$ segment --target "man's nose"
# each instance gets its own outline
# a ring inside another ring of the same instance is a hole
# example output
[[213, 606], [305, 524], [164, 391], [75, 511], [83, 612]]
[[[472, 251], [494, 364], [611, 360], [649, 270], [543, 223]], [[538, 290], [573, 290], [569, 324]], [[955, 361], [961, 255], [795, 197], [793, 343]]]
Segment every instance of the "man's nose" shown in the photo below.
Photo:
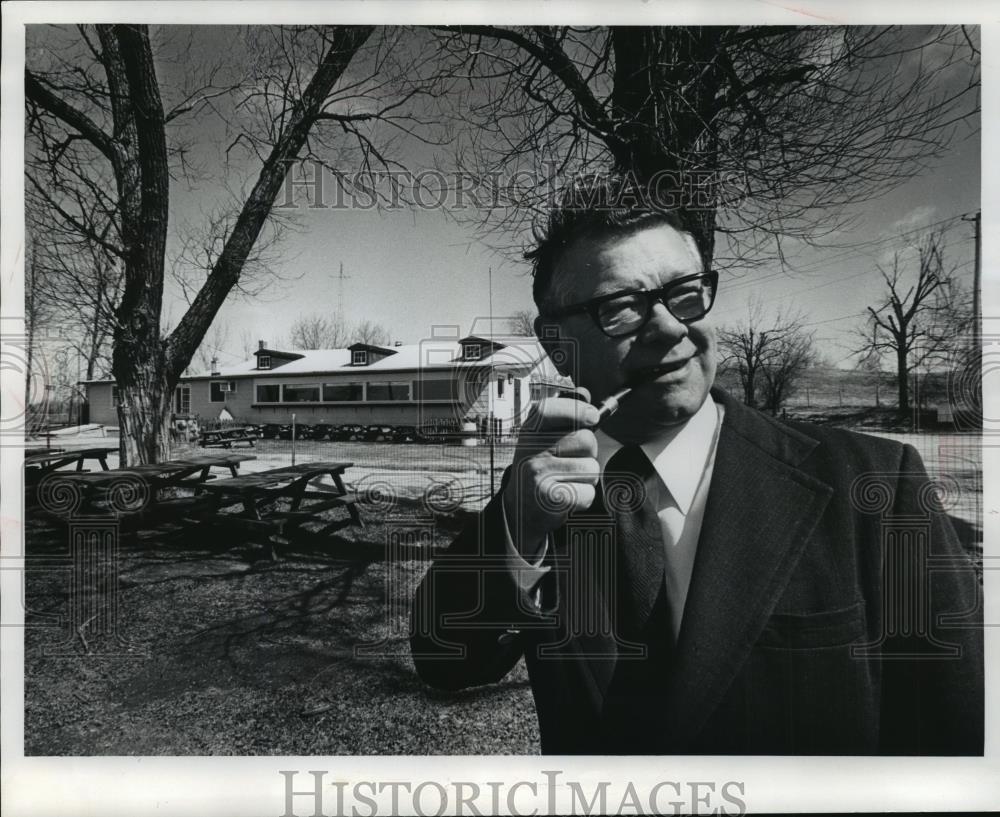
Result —
[[653, 305], [649, 320], [640, 333], [640, 339], [644, 342], [652, 343], [658, 341], [675, 344], [688, 335], [687, 325], [675, 318], [662, 302], [658, 301]]

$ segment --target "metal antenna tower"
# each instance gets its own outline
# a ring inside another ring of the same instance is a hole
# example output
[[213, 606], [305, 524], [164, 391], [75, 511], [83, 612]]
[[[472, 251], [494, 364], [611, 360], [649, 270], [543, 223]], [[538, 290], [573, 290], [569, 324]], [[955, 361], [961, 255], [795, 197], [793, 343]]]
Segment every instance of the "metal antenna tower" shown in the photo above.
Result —
[[345, 276], [343, 262], [340, 261], [338, 279], [338, 305], [337, 312], [338, 324], [343, 325], [344, 319], [344, 281], [351, 278], [350, 274]]

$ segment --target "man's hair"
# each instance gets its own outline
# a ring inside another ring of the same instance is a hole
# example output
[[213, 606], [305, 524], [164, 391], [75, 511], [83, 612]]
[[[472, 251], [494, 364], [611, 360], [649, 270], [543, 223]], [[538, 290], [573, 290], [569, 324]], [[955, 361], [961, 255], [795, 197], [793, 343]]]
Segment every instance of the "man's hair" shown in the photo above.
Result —
[[551, 289], [554, 270], [559, 260], [572, 244], [582, 238], [597, 239], [614, 235], [627, 235], [656, 224], [664, 224], [684, 233], [690, 233], [690, 228], [679, 211], [658, 206], [633, 176], [614, 174], [592, 174], [577, 178], [564, 189], [562, 198], [549, 212], [544, 225], [535, 224], [532, 231], [537, 246], [523, 255], [532, 263], [533, 299], [541, 314], [552, 307]]

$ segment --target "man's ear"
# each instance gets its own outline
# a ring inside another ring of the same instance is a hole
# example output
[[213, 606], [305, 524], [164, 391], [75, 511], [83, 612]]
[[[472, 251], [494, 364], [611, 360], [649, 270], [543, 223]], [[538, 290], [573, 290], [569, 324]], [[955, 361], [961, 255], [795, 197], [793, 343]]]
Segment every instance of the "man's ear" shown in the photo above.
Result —
[[546, 320], [541, 315], [534, 319], [534, 331], [544, 350], [560, 375], [572, 378], [573, 370], [571, 350], [572, 346], [571, 341], [562, 337], [558, 323], [550, 319]]

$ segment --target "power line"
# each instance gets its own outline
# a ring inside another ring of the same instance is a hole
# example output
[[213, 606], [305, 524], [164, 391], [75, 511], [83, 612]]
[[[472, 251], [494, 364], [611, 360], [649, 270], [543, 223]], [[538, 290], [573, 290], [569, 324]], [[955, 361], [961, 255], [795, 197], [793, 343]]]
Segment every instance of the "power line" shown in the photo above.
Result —
[[868, 313], [864, 311], [860, 312], [854, 313], [839, 317], [801, 324], [802, 327], [815, 326], [836, 322], [838, 321], [862, 316]]
[[964, 214], [959, 214], [892, 235], [857, 243], [853, 245], [842, 245], [838, 252], [825, 256], [819, 260], [800, 267], [789, 266], [791, 273], [783, 268], [759, 277], [749, 275], [726, 285], [727, 292], [745, 287], [756, 286], [763, 282], [782, 276], [793, 277], [797, 274], [812, 274], [840, 263], [844, 260], [860, 255], [870, 259], [873, 254], [860, 251], [866, 247], [875, 247], [879, 245], [897, 243], [901, 249], [909, 245], [903, 238], [906, 236], [927, 231], [937, 226], [951, 222], [947, 230], [953, 229], [964, 218]]

